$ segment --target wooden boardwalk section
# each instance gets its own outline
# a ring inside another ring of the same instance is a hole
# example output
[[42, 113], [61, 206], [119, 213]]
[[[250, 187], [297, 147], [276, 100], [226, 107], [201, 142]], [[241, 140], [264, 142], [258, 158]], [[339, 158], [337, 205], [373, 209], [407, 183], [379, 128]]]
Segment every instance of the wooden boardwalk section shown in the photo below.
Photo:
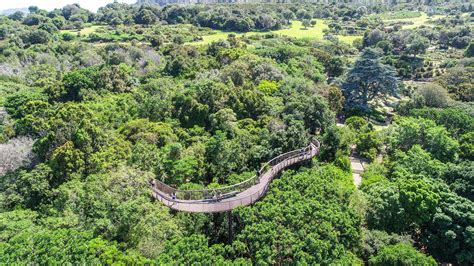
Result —
[[251, 205], [265, 195], [272, 180], [284, 169], [295, 164], [311, 159], [319, 153], [320, 145], [317, 141], [304, 148], [286, 153], [274, 158], [265, 164], [258, 172], [255, 176], [240, 183], [230, 186], [214, 189], [192, 190], [181, 190], [173, 188], [159, 181], [155, 180], [151, 182], [153, 197], [172, 209], [178, 211], [204, 213], [226, 212], [238, 207]]

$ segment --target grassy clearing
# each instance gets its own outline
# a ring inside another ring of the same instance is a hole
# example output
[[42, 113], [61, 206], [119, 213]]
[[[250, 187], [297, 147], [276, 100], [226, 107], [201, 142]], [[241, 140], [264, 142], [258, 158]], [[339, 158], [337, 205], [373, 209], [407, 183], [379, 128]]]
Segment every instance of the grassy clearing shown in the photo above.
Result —
[[79, 32], [83, 36], [88, 35], [92, 33], [97, 31], [99, 29], [104, 28], [104, 26], [96, 25], [93, 25], [85, 27], [79, 31], [78, 30], [62, 30], [59, 32], [63, 33], [67, 33], [76, 34]]
[[298, 38], [308, 38], [323, 39], [324, 35], [323, 30], [328, 28], [327, 24], [325, 24], [323, 20], [317, 19], [316, 21], [316, 25], [313, 27], [309, 27], [305, 29], [301, 21], [292, 21], [291, 27], [287, 29], [283, 29], [274, 31], [272, 31], [272, 33], [284, 35], [291, 37]]
[[443, 15], [435, 15], [431, 17], [429, 17], [426, 13], [420, 12], [420, 16], [411, 18], [395, 19], [384, 19], [384, 22], [390, 23], [397, 22], [411, 22], [414, 24], [404, 25], [401, 27], [404, 29], [413, 29], [422, 26], [431, 26], [430, 21], [438, 19], [444, 17]]
[[[323, 30], [328, 28], [328, 27], [324, 20], [316, 19], [316, 25], [313, 27], [304, 28], [301, 21], [292, 21], [291, 28], [272, 31], [264, 31], [266, 32], [254, 31], [245, 33], [233, 32], [229, 31], [213, 30], [214, 34], [206, 35], [202, 36], [203, 40], [201, 41], [189, 43], [195, 45], [205, 45], [218, 40], [223, 39], [227, 39], [228, 34], [234, 34], [239, 37], [246, 36], [250, 36], [260, 34], [276, 34], [283, 35], [295, 38], [309, 38], [314, 39], [323, 40], [324, 36]], [[349, 44], [352, 44], [353, 40], [362, 37], [360, 36], [337, 36], [340, 40]]]
[[348, 44], [352, 45], [353, 41], [357, 39], [362, 39], [363, 36], [356, 35], [352, 35], [348, 36], [337, 35], [338, 39], [343, 42]]

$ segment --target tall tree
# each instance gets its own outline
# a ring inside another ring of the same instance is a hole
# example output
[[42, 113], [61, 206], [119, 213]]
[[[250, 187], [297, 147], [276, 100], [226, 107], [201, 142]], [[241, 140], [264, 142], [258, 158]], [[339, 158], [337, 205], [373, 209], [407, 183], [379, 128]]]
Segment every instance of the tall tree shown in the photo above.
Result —
[[358, 108], [368, 112], [370, 109], [369, 103], [374, 100], [382, 100], [389, 96], [397, 96], [397, 80], [395, 76], [395, 72], [392, 67], [382, 64], [380, 58], [379, 54], [376, 49], [366, 48], [363, 52], [360, 58], [356, 62], [353, 68], [350, 70], [342, 87], [346, 100], [346, 107], [351, 108]]
[[158, 17], [152, 11], [145, 7], [141, 7], [139, 11], [136, 15], [134, 19], [137, 24], [141, 24], [146, 25], [154, 24], [158, 19]]
[[414, 35], [411, 39], [406, 49], [406, 53], [409, 54], [413, 55], [413, 57], [417, 57], [415, 56], [419, 54], [424, 54], [429, 45], [429, 40], [426, 38], [422, 36], [416, 35]]

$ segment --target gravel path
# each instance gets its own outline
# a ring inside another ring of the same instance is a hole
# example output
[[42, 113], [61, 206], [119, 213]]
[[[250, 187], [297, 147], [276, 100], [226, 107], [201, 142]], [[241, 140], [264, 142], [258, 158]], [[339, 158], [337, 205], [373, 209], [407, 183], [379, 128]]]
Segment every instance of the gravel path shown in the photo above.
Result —
[[358, 187], [360, 186], [362, 179], [360, 174], [364, 171], [364, 162], [359, 158], [354, 156], [350, 156], [351, 165], [354, 184]]

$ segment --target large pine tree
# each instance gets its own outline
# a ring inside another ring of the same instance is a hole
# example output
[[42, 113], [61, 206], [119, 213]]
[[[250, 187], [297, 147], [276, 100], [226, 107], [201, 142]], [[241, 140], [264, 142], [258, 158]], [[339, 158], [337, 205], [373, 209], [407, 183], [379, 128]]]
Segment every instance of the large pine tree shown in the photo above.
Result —
[[360, 109], [363, 111], [369, 111], [370, 107], [369, 104], [374, 100], [381, 100], [385, 99], [389, 96], [393, 96], [397, 95], [397, 81], [393, 67], [383, 64], [380, 59], [379, 53], [375, 49], [367, 48], [363, 52], [360, 58], [355, 63], [352, 69], [350, 70], [342, 87], [346, 101], [346, 107], [350, 109]]

